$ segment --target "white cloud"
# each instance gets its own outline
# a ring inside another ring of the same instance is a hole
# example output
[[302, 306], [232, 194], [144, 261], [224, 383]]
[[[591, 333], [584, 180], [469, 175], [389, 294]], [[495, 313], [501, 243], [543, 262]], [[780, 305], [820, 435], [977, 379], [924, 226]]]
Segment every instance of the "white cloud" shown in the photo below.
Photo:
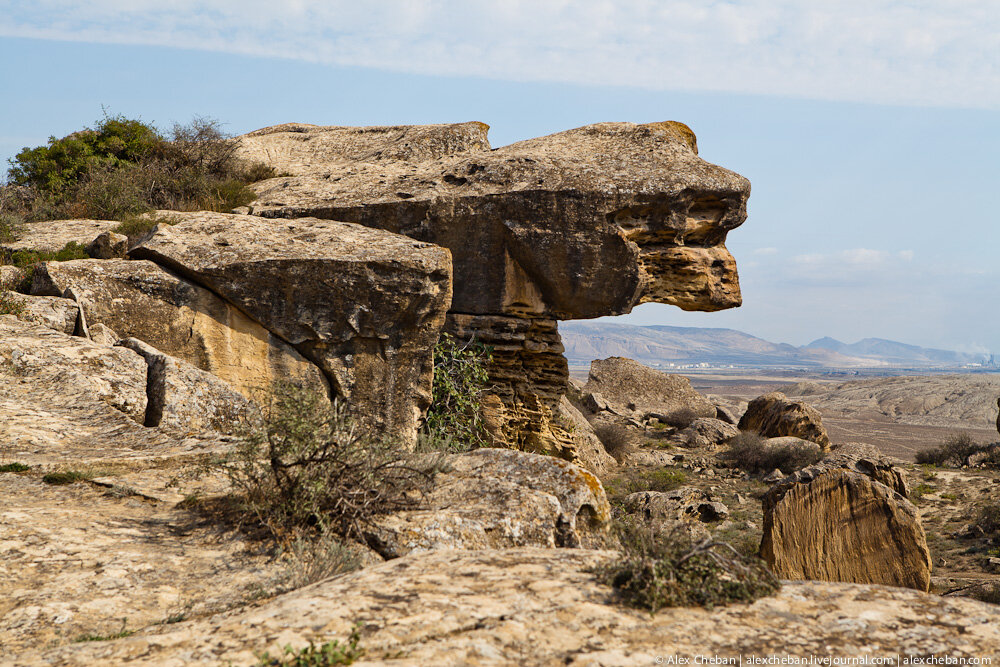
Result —
[[821, 4], [793, 0], [575, 0], [512, 0], [485, 2], [473, 0], [384, 0], [376, 4], [341, 0], [296, 0], [279, 4], [258, 0], [175, 0], [171, 3], [149, 0], [37, 0], [31, 3], [0, 2], [0, 36], [176, 46], [426, 74], [482, 76], [504, 79], [640, 86], [645, 88], [720, 91], [873, 102], [1000, 109], [1000, 15], [993, 0], [830, 0]]

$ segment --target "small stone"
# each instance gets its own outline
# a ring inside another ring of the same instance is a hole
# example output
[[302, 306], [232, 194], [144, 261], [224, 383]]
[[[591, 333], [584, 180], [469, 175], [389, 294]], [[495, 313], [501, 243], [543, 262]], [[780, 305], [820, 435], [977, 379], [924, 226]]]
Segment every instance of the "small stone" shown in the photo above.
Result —
[[761, 480], [767, 483], [774, 483], [779, 481], [785, 477], [781, 470], [776, 468]]

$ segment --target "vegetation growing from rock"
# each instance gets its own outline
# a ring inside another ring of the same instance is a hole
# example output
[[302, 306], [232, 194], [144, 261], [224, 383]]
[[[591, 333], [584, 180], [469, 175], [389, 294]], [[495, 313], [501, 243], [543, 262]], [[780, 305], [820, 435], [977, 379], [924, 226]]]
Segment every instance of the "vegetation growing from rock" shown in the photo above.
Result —
[[732, 465], [753, 474], [764, 473], [777, 469], [786, 474], [815, 463], [824, 457], [819, 449], [813, 449], [791, 445], [769, 445], [766, 439], [751, 431], [742, 431], [729, 442], [729, 449], [724, 453], [724, 457]]
[[361, 431], [350, 419], [344, 404], [335, 401], [331, 407], [321, 396], [292, 384], [277, 385], [267, 408], [264, 427], [248, 431], [223, 464], [234, 487], [241, 493], [246, 509], [276, 536], [293, 536], [303, 529], [361, 539], [363, 529], [374, 517], [407, 507], [411, 503], [409, 494], [420, 491], [431, 482], [439, 464], [435, 457], [419, 459], [410, 455], [396, 443], [376, 439]]
[[761, 560], [742, 556], [728, 544], [708, 539], [694, 544], [684, 531], [676, 530], [664, 533], [652, 526], [623, 522], [618, 525], [618, 536], [621, 543], [621, 559], [598, 570], [600, 576], [616, 589], [626, 604], [654, 612], [664, 607], [687, 606], [702, 606], [710, 608], [736, 602], [747, 602], [775, 593], [780, 587], [780, 583]]
[[484, 424], [482, 399], [489, 386], [488, 364], [492, 362], [492, 350], [487, 346], [474, 342], [462, 342], [448, 334], [442, 334], [434, 350], [434, 365], [432, 401], [428, 410], [424, 430], [424, 441], [436, 441], [440, 447], [454, 451], [464, 451], [492, 444], [492, 440]]
[[47, 145], [24, 149], [12, 158], [0, 202], [0, 233], [14, 234], [19, 223], [64, 218], [121, 219], [154, 209], [225, 211], [248, 203], [256, 197], [247, 184], [275, 175], [273, 170], [260, 164], [251, 164], [235, 157], [236, 142], [221, 131], [218, 121], [197, 117], [186, 125], [174, 125], [169, 135], [140, 120], [107, 115], [92, 126], [59, 139], [51, 136]]
[[273, 658], [266, 652], [259, 656], [258, 667], [328, 667], [353, 664], [356, 660], [364, 655], [364, 649], [359, 647], [360, 637], [359, 627], [355, 627], [347, 641], [342, 643], [336, 639], [318, 646], [311, 642], [308, 646], [298, 649], [291, 646], [285, 646], [283, 656]]

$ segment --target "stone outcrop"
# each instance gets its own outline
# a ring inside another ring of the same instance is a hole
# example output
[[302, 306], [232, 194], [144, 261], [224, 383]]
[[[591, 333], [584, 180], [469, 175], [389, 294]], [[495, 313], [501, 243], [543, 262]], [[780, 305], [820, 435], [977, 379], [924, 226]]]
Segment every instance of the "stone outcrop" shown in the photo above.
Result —
[[[764, 521], [761, 554], [778, 577], [789, 579], [812, 579], [902, 586], [927, 592], [930, 585], [930, 556], [917, 509], [899, 493], [876, 479], [889, 479], [893, 475], [868, 459], [846, 452], [784, 478], [763, 497]], [[853, 471], [852, 466], [871, 471], [871, 475]]]
[[212, 292], [149, 261], [112, 260], [44, 262], [36, 270], [32, 292], [36, 294], [61, 295], [72, 289], [76, 295], [89, 325], [104, 324], [122, 337], [139, 339], [165, 353], [183, 360], [226, 381], [248, 399], [263, 399], [274, 383], [283, 379], [292, 380], [325, 395], [329, 389], [321, 371], [291, 346]]
[[76, 243], [81, 246], [87, 246], [100, 235], [116, 228], [120, 223], [115, 221], [79, 219], [36, 222], [26, 225], [16, 240], [0, 244], [0, 252], [12, 252], [20, 250], [32, 250], [42, 252], [57, 252], [62, 249], [69, 243]]
[[825, 450], [830, 448], [830, 440], [823, 425], [819, 412], [814, 408], [802, 402], [788, 400], [786, 396], [780, 392], [772, 392], [758, 397], [750, 402], [738, 425], [739, 429], [754, 431], [768, 438], [787, 436], [793, 436], [815, 442]]
[[23, 304], [23, 311], [18, 317], [23, 320], [43, 325], [54, 330], [71, 335], [77, 331], [79, 316], [79, 305], [72, 300], [57, 297], [24, 295], [13, 293], [8, 293], [8, 298]]
[[903, 589], [820, 582], [787, 582], [777, 594], [750, 604], [714, 608], [668, 608], [653, 614], [621, 606], [610, 587], [598, 581], [592, 570], [619, 557], [611, 551], [520, 549], [472, 551], [446, 550], [415, 554], [290, 592], [252, 607], [160, 625], [113, 642], [88, 642], [48, 648], [41, 642], [18, 656], [18, 666], [121, 664], [207, 664], [257, 665], [262, 651], [281, 656], [286, 645], [296, 648], [344, 639], [358, 623], [365, 655], [358, 664], [453, 665], [570, 665], [647, 666], [667, 656], [729, 658], [735, 662], [789, 655], [857, 658], [865, 656], [930, 655], [980, 659], [1000, 655], [1000, 607], [966, 599], [930, 596]]
[[430, 401], [433, 347], [438, 339], [451, 296], [451, 264], [448, 250], [401, 236], [348, 223], [310, 219], [271, 221], [254, 216], [196, 213], [173, 225], [160, 225], [130, 252], [131, 258], [152, 260], [226, 300], [319, 366], [336, 396], [346, 399], [356, 419], [378, 433], [411, 441]]
[[693, 132], [680, 122], [645, 124], [601, 123], [490, 150], [484, 124], [358, 128], [321, 127], [292, 124], [262, 129], [239, 138], [243, 155], [293, 175], [255, 184], [258, 198], [247, 211], [271, 218], [311, 217], [349, 221], [398, 233], [451, 249], [456, 283], [447, 329], [467, 339], [475, 338], [495, 346], [494, 371], [498, 394], [509, 411], [513, 442], [546, 440], [553, 452], [562, 450], [547, 419], [556, 408], [568, 375], [555, 321], [626, 313], [639, 303], [656, 301], [691, 310], [716, 310], [740, 305], [736, 264], [724, 245], [726, 234], [744, 221], [749, 184], [743, 177], [699, 159]]
[[691, 424], [681, 431], [679, 435], [683, 438], [684, 444], [689, 447], [704, 448], [718, 448], [739, 434], [739, 429], [735, 426], [720, 419], [706, 418], [697, 418]]
[[563, 395], [558, 406], [556, 418], [570, 438], [580, 464], [593, 473], [601, 477], [617, 469], [618, 465], [614, 458], [609, 454], [595, 432], [593, 427], [583, 414], [573, 405], [567, 397]]
[[90, 258], [103, 259], [124, 258], [127, 254], [128, 250], [128, 236], [109, 231], [100, 234], [96, 237], [87, 245], [85, 249]]
[[573, 464], [553, 457], [501, 449], [480, 449], [464, 455], [450, 457], [446, 471], [435, 477], [434, 487], [417, 505], [417, 509], [398, 512], [379, 518], [365, 538], [385, 558], [395, 558], [414, 551], [441, 549], [478, 549], [520, 546], [571, 547], [599, 543], [609, 527], [611, 510], [601, 484], [592, 474]]
[[714, 418], [717, 410], [711, 403], [692, 388], [689, 380], [683, 376], [664, 373], [650, 368], [633, 360], [621, 357], [612, 357], [607, 359], [592, 361], [588, 380], [584, 388], [585, 394], [599, 394], [607, 402], [609, 410], [617, 414], [634, 416], [640, 420], [652, 417], [668, 423], [676, 416], [686, 416], [688, 422], [693, 417]]

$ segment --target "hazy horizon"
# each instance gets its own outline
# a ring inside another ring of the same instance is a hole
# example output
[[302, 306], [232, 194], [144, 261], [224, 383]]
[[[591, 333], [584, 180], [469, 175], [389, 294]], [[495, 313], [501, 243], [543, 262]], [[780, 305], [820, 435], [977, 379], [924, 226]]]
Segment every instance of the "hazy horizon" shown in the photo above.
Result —
[[833, 8], [802, 7], [786, 1], [636, 3], [627, 9], [606, 2], [505, 4], [387, 2], [371, 8], [342, 2], [300, 1], [278, 12], [261, 3], [176, 3], [167, 8], [109, 0], [79, 3], [48, 0], [27, 7], [0, 1], [0, 56], [9, 64], [0, 75], [8, 99], [0, 111], [0, 159], [94, 123], [104, 112], [142, 118], [163, 128], [199, 115], [217, 118], [234, 134], [291, 121], [328, 125], [418, 124], [478, 120], [489, 123], [494, 146], [600, 121], [683, 121], [696, 132], [702, 158], [745, 175], [752, 182], [748, 221], [727, 240], [740, 268], [744, 307], [717, 313], [689, 313], [658, 304], [643, 305], [619, 322], [737, 329], [768, 340], [802, 345], [826, 335], [848, 343], [871, 337], [960, 352], [1000, 352], [1000, 311], [995, 307], [1000, 233], [995, 202], [1000, 170], [1000, 18], [986, 1], [939, 9], [929, 3], [847, 2]]

